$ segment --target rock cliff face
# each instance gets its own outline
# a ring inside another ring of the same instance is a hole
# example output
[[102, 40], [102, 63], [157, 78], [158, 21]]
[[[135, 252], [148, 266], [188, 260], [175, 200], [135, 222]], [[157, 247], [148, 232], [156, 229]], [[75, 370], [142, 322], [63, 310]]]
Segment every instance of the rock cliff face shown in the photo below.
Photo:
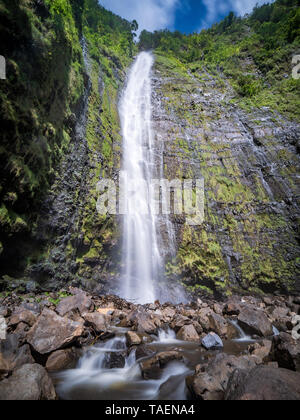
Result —
[[299, 278], [299, 182], [299, 145], [300, 125], [287, 119], [268, 108], [254, 109], [247, 113], [232, 103], [235, 93], [222, 73], [214, 75], [205, 69], [191, 73], [177, 60], [158, 54], [153, 78], [155, 131], [158, 143], [163, 143], [165, 176], [169, 179], [196, 179], [203, 176], [205, 180], [205, 220], [201, 226], [190, 227], [184, 223], [184, 218], [175, 218], [178, 253], [176, 261], [170, 261], [167, 267], [169, 276], [180, 276], [191, 290], [225, 293], [231, 290], [269, 291], [300, 289]]
[[102, 178], [116, 178], [116, 169], [120, 167], [121, 138], [118, 111], [118, 97], [135, 49], [130, 23], [103, 9], [96, 0], [34, 0], [30, 2], [4, 1], [0, 8], [0, 31], [5, 43], [4, 53], [7, 63], [7, 80], [1, 81], [0, 94], [1, 118], [3, 133], [0, 150], [1, 172], [0, 203], [0, 289], [16, 288], [21, 292], [41, 287], [48, 290], [69, 282], [95, 288], [112, 274], [110, 255], [117, 242], [115, 238], [118, 234], [115, 219], [105, 216], [99, 217], [96, 210], [98, 194], [96, 190], [97, 182]]
[[[57, 289], [67, 283], [91, 289], [117, 292], [114, 281], [120, 270], [120, 243], [119, 220], [114, 217], [98, 216], [96, 209], [98, 180], [104, 178], [117, 179], [121, 158], [121, 140], [118, 105], [128, 69], [137, 50], [130, 23], [101, 8], [96, 0], [54, 0], [12, 1], [4, 0], [0, 7], [0, 32], [5, 42], [8, 76], [0, 85], [1, 124], [4, 132], [0, 147], [0, 291], [11, 288], [32, 291], [39, 287], [45, 290]], [[196, 65], [188, 66], [166, 53], [156, 53], [156, 62], [153, 71], [153, 111], [154, 127], [161, 174], [170, 179], [195, 179], [205, 177], [205, 219], [202, 225], [193, 228], [187, 225], [183, 216], [173, 217], [176, 241], [176, 252], [171, 243], [172, 233], [164, 218], [161, 225], [165, 251], [169, 256], [166, 267], [168, 281], [180, 280], [193, 292], [221, 295], [237, 291], [258, 292], [300, 292], [299, 197], [299, 151], [300, 125], [270, 108], [240, 108], [235, 100], [237, 94], [229, 80], [221, 71]], [[254, 71], [251, 59], [244, 69]]]

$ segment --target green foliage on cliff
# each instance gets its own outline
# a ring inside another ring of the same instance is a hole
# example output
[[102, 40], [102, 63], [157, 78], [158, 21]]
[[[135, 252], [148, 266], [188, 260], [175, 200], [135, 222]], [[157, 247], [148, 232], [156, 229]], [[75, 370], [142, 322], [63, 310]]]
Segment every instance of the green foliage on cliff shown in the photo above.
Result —
[[[3, 0], [0, 4], [0, 25], [1, 51], [7, 62], [7, 81], [0, 80], [0, 121], [2, 133], [0, 148], [0, 260], [1, 268], [5, 274], [7, 267], [14, 269], [25, 264], [25, 255], [32, 252], [30, 241], [32, 231], [36, 228], [36, 221], [40, 206], [56, 178], [60, 164], [65, 157], [74, 133], [74, 117], [80, 109], [84, 92], [87, 86], [86, 70], [84, 65], [81, 41], [84, 35], [88, 44], [97, 83], [93, 87], [92, 95], [96, 97], [95, 101], [91, 100], [89, 115], [96, 118], [101, 111], [99, 77], [103, 74], [104, 95], [108, 95], [106, 89], [116, 96], [117, 82], [117, 72], [122, 72], [129, 64], [135, 49], [133, 30], [135, 26], [101, 7], [96, 0]], [[91, 143], [102, 123], [101, 120], [88, 130]], [[109, 110], [104, 107], [101, 119], [108, 119]], [[111, 152], [107, 146], [103, 146], [107, 158]], [[11, 260], [17, 260], [18, 264], [12, 265]], [[115, 126], [113, 134], [119, 130]]]
[[143, 31], [140, 38], [140, 49], [154, 49], [167, 55], [176, 57], [190, 70], [195, 74], [205, 68], [227, 78], [235, 89], [237, 95], [233, 100], [247, 109], [252, 106], [270, 106], [273, 110], [278, 110], [292, 119], [300, 119], [300, 80], [292, 80], [292, 56], [300, 52], [300, 5], [299, 0], [278, 0], [273, 3], [255, 8], [252, 14], [244, 18], [238, 18], [232, 13], [223, 21], [215, 25], [210, 29], [204, 30], [199, 34], [184, 35], [178, 32], [162, 31], [151, 33]]

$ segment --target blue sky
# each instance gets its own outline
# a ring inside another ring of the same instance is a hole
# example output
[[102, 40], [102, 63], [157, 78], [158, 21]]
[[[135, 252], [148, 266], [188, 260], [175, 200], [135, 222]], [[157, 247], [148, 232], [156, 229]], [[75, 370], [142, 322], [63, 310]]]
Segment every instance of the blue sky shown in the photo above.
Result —
[[210, 27], [213, 23], [217, 22], [224, 18], [230, 11], [234, 11], [238, 15], [242, 15], [251, 12], [256, 3], [261, 4], [267, 3], [274, 0], [99, 0], [100, 4], [117, 14], [129, 20], [137, 19], [140, 27], [139, 31], [145, 29], [152, 31], [162, 29], [179, 30], [186, 33], [199, 32], [201, 29]]

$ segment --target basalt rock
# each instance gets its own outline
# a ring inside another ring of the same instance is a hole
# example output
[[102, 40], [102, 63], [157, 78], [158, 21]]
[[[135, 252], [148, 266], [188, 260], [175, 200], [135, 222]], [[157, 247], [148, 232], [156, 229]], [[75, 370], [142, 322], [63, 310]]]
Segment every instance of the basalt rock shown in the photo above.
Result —
[[27, 342], [33, 347], [35, 351], [43, 355], [61, 349], [74, 342], [83, 334], [83, 320], [80, 322], [75, 322], [59, 316], [54, 312], [48, 309], [44, 309], [42, 313], [35, 324], [30, 330], [27, 335]]
[[9, 334], [6, 340], [0, 341], [0, 378], [5, 375], [10, 374], [16, 369], [20, 367], [25, 364], [35, 363], [31, 353], [29, 345], [19, 346], [19, 336], [16, 334]]
[[45, 369], [41, 366], [37, 364], [26, 364], [14, 372], [11, 377], [0, 382], [0, 400], [4, 401], [7, 400], [47, 400], [56, 400], [57, 396], [52, 382]]
[[210, 333], [203, 338], [201, 342], [203, 347], [207, 350], [212, 350], [221, 349], [224, 347], [223, 343], [221, 339], [218, 335], [214, 333]]
[[49, 372], [53, 372], [71, 368], [76, 366], [75, 365], [79, 355], [78, 353], [79, 352], [74, 349], [68, 349], [64, 350], [60, 350], [55, 352], [50, 355], [47, 361], [46, 366], [46, 370]]
[[130, 347], [140, 345], [142, 342], [142, 340], [140, 336], [136, 333], [132, 331], [130, 331], [126, 333], [127, 346], [128, 345]]
[[272, 325], [268, 318], [263, 311], [254, 309], [249, 307], [243, 307], [241, 312], [238, 317], [238, 322], [239, 324], [247, 334], [260, 336], [261, 337], [269, 337], [273, 335], [273, 330]]
[[210, 330], [214, 332], [220, 336], [223, 337], [227, 336], [228, 330], [228, 322], [221, 316], [215, 313], [212, 313], [209, 317], [210, 326]]
[[20, 323], [24, 323], [32, 327], [36, 321], [37, 317], [33, 312], [23, 307], [19, 307], [14, 310], [14, 311], [9, 321], [9, 326], [14, 327], [18, 325]]
[[94, 307], [94, 305], [90, 297], [88, 297], [86, 293], [82, 292], [79, 292], [73, 296], [68, 297], [61, 300], [56, 309], [57, 313], [61, 316], [65, 316], [68, 313], [75, 310], [78, 310], [81, 314], [82, 315], [87, 312], [92, 311]]
[[218, 354], [206, 365], [197, 367], [195, 375], [187, 378], [187, 385], [195, 398], [201, 400], [223, 400], [225, 396], [225, 391], [227, 387], [230, 376], [236, 369], [250, 369], [257, 365], [256, 364], [255, 359], [246, 356], [240, 357], [231, 356], [224, 354]]
[[162, 373], [162, 370], [169, 362], [177, 360], [182, 360], [184, 356], [177, 351], [169, 351], [167, 352], [163, 352], [159, 353], [151, 358], [141, 362], [140, 367], [142, 372], [143, 378], [148, 380], [151, 379], [159, 379]]
[[284, 333], [280, 333], [279, 335], [274, 337], [273, 339], [271, 353], [272, 360], [276, 361], [278, 363], [279, 367], [291, 370], [300, 372], [300, 341], [295, 340], [288, 334]]
[[95, 313], [91, 313], [83, 315], [84, 321], [85, 319], [85, 324], [92, 327], [96, 333], [97, 334], [102, 333], [106, 331], [108, 327], [108, 318], [104, 315], [98, 312], [93, 312]]
[[190, 325], [186, 325], [181, 328], [177, 334], [177, 339], [185, 341], [194, 342], [199, 342], [200, 340], [200, 338], [195, 328], [191, 323]]
[[225, 399], [227, 400], [268, 401], [300, 401], [300, 373], [293, 372], [283, 369], [275, 369], [271, 367], [264, 366], [260, 366], [250, 371], [236, 370], [231, 376], [227, 387]]

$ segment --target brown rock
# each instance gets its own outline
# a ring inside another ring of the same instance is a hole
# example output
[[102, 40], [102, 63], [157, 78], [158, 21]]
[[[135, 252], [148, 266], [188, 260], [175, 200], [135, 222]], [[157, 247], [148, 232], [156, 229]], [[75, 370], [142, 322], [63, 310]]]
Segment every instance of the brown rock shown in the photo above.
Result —
[[210, 326], [209, 316], [213, 313], [211, 309], [209, 308], [204, 308], [200, 310], [198, 314], [198, 319], [197, 319], [199, 323], [205, 332], [209, 332]]
[[78, 358], [78, 352], [75, 351], [75, 349], [67, 349], [65, 350], [60, 350], [55, 352], [50, 355], [48, 359], [46, 364], [46, 368], [48, 372], [53, 372], [71, 368], [74, 367]]
[[179, 340], [193, 342], [199, 342], [200, 340], [200, 338], [194, 326], [190, 324], [191, 325], [186, 325], [181, 328], [177, 334], [177, 339]]
[[105, 316], [111, 315], [115, 312], [115, 308], [112, 307], [108, 308], [110, 307], [106, 307], [104, 308], [99, 308], [98, 307], [97, 312]]
[[56, 393], [52, 382], [45, 369], [41, 365], [35, 364], [26, 364], [14, 372], [11, 377], [0, 382], [0, 401], [11, 400], [9, 401], [17, 400], [56, 400]]
[[271, 353], [272, 360], [278, 362], [279, 367], [296, 371], [300, 372], [300, 341], [295, 341], [289, 334], [285, 333], [280, 333], [280, 335], [273, 338]]
[[83, 322], [75, 322], [65, 318], [60, 317], [54, 312], [48, 309], [44, 309], [42, 313], [35, 324], [30, 330], [27, 335], [27, 341], [39, 354], [46, 354], [58, 350], [72, 343], [83, 334]]
[[238, 322], [241, 327], [247, 334], [256, 335], [262, 337], [269, 337], [273, 335], [273, 330], [271, 322], [268, 319], [264, 312], [260, 310], [256, 310], [249, 307], [243, 307], [242, 311], [238, 317]]
[[250, 369], [256, 367], [256, 362], [253, 358], [245, 356], [241, 357], [230, 356], [223, 353], [218, 354], [205, 366], [198, 367], [196, 375], [187, 378], [187, 385], [194, 397], [200, 400], [223, 400], [230, 376], [236, 369]]
[[182, 315], [176, 315], [172, 322], [170, 326], [171, 326], [172, 330], [173, 330], [177, 333], [183, 326], [188, 325], [192, 322], [191, 321], [189, 318]]
[[140, 366], [144, 379], [157, 379], [161, 376], [162, 370], [169, 362], [177, 360], [182, 360], [183, 356], [179, 352], [175, 351], [169, 351], [167, 352], [161, 352], [147, 360], [140, 362]]
[[14, 327], [18, 325], [20, 323], [24, 323], [32, 327], [36, 321], [37, 317], [34, 313], [27, 309], [22, 308], [24, 307], [18, 307], [20, 308], [16, 308], [11, 317], [9, 322], [9, 326]]
[[140, 336], [136, 333], [132, 331], [130, 331], [126, 333], [127, 346], [128, 345], [130, 347], [140, 345], [142, 342], [142, 340]]
[[218, 334], [219, 336], [224, 337], [227, 335], [228, 329], [228, 322], [221, 316], [217, 314], [213, 313], [211, 314], [210, 314], [208, 318], [209, 318], [210, 326], [210, 330]]
[[93, 311], [94, 307], [94, 305], [90, 297], [87, 296], [86, 293], [82, 292], [83, 291], [79, 292], [73, 296], [62, 299], [61, 301], [56, 308], [57, 313], [61, 316], [64, 316], [70, 312], [77, 310], [79, 311], [81, 315], [88, 312]]
[[287, 401], [296, 400], [300, 401], [300, 374], [283, 369], [275, 369], [271, 367], [261, 366], [250, 371], [240, 370], [236, 370], [231, 376], [226, 393], [226, 400], [271, 401]]
[[19, 348], [19, 336], [15, 334], [10, 334], [6, 340], [0, 341], [0, 377], [12, 373], [16, 369], [20, 367], [25, 364], [30, 364], [35, 362], [31, 354], [29, 345], [25, 345]]
[[268, 340], [264, 340], [264, 341], [260, 343], [256, 343], [249, 346], [248, 349], [251, 355], [255, 356], [262, 362], [260, 363], [267, 362], [271, 351], [272, 346], [272, 342]]
[[135, 330], [136, 331], [140, 333], [152, 334], [156, 333], [158, 328], [160, 328], [162, 324], [161, 319], [160, 317], [150, 312], [149, 312], [142, 310], [135, 310], [129, 314], [127, 321], [127, 325], [131, 324]]
[[231, 302], [231, 303], [226, 304], [224, 308], [223, 313], [225, 315], [232, 316], [239, 315], [241, 310], [241, 306], [239, 304]]
[[93, 312], [95, 313], [90, 313], [83, 316], [85, 320], [87, 325], [92, 327], [96, 333], [106, 332], [107, 328], [108, 328], [106, 316], [98, 312]]
[[275, 321], [280, 320], [286, 318], [290, 311], [288, 308], [284, 307], [276, 307], [272, 312], [272, 317]]

